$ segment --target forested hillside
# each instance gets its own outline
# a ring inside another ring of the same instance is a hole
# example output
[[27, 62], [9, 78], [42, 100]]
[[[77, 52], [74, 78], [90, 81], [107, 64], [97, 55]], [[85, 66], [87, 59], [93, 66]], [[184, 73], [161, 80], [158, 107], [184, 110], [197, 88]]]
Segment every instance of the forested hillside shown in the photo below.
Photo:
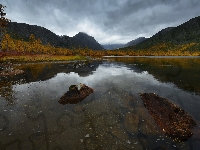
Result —
[[46, 29], [41, 27], [28, 25], [11, 23], [7, 29], [7, 31], [2, 40], [2, 53], [0, 55], [9, 55], [6, 53], [17, 53], [17, 55], [33, 54], [68, 55], [96, 56], [112, 55], [121, 56], [125, 55], [136, 56], [140, 55], [155, 56], [161, 55], [166, 56], [200, 56], [200, 17], [196, 17], [176, 27], [169, 27], [160, 31], [154, 35], [150, 38], [146, 39], [142, 39], [143, 41], [136, 45], [114, 50], [104, 50], [98, 42], [94, 38], [90, 36], [85, 33], [79, 33], [73, 37], [65, 36], [58, 36], [52, 32]]
[[51, 31], [43, 27], [35, 25], [30, 25], [25, 23], [9, 22], [6, 30], [7, 32], [13, 39], [18, 40], [28, 41], [31, 34], [33, 34], [34, 35], [36, 39], [40, 39], [41, 43], [44, 45], [50, 44], [51, 46], [65, 48], [71, 49], [76, 48], [86, 48], [96, 50], [103, 50], [103, 48], [93, 37], [88, 35], [85, 33], [80, 32], [76, 35], [74, 37], [70, 37], [66, 35], [62, 36], [59, 36], [54, 33]]
[[146, 55], [157, 55], [161, 54], [170, 55], [192, 55], [190, 54], [198, 55], [196, 54], [200, 52], [200, 16], [195, 18], [194, 18], [176, 27], [169, 27], [160, 31], [154, 35], [150, 38], [134, 46], [128, 47], [120, 50], [132, 50], [136, 51], [141, 54], [142, 53]]

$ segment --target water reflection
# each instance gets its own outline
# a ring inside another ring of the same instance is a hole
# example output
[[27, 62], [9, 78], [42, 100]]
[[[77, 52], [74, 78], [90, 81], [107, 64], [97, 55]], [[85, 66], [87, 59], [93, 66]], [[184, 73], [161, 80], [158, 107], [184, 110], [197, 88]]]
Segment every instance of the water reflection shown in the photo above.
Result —
[[136, 58], [132, 57], [134, 58], [129, 57], [131, 58], [111, 58], [115, 60], [115, 61], [127, 63], [126, 64], [131, 67], [133, 63], [134, 64], [140, 69], [143, 71], [145, 70], [149, 72], [151, 74], [157, 79], [162, 82], [169, 82], [173, 83], [180, 88], [185, 90], [188, 91], [196, 93], [194, 94], [199, 94], [200, 92], [200, 84], [199, 80], [200, 68], [199, 69], [200, 61], [200, 57], [194, 57], [190, 58], [184, 57], [156, 57]]
[[[88, 62], [81, 66], [73, 68], [71, 63], [67, 62], [61, 63], [54, 63], [50, 65], [52, 67], [45, 66], [35, 75], [33, 75], [31, 69], [24, 69], [25, 73], [23, 76], [19, 76], [9, 80], [14, 81], [20, 78], [24, 81], [20, 83], [13, 83], [10, 87], [12, 94], [16, 99], [17, 103], [12, 107], [4, 107], [7, 103], [1, 95], [0, 112], [0, 149], [107, 149], [174, 149], [172, 148], [183, 149], [198, 148], [199, 136], [199, 127], [196, 128], [193, 136], [188, 141], [180, 143], [176, 142], [165, 136], [161, 129], [157, 125], [143, 104], [138, 93], [155, 93], [170, 100], [172, 102], [179, 106], [191, 115], [195, 120], [200, 121], [199, 110], [200, 101], [199, 96], [189, 92], [185, 92], [172, 82], [161, 82], [160, 77], [156, 78], [156, 70], [146, 69], [149, 63], [145, 64], [145, 60], [136, 60], [139, 62], [119, 63], [105, 61], [93, 62]], [[61, 105], [57, 102], [66, 92], [70, 86], [79, 83], [85, 84], [94, 89], [94, 93], [86, 97], [81, 103]], [[21, 65], [20, 67], [27, 68], [26, 63], [25, 66]], [[157, 73], [160, 72], [161, 68], [158, 68]], [[184, 66], [181, 70], [184, 71]], [[193, 73], [196, 74], [194, 69]]]

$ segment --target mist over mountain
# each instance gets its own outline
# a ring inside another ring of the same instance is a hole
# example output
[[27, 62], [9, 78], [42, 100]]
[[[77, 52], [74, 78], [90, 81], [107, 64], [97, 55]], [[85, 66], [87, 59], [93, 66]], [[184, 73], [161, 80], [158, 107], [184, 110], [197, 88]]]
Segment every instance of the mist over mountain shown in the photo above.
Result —
[[107, 50], [112, 50], [120, 48], [123, 48], [124, 46], [124, 44], [106, 44], [101, 46], [103, 47], [103, 48]]
[[125, 44], [109, 44], [101, 45], [107, 50], [113, 50], [126, 47], [131, 46], [137, 45], [138, 44], [143, 41], [147, 39], [148, 38], [142, 37], [140, 37], [136, 39], [129, 42]]

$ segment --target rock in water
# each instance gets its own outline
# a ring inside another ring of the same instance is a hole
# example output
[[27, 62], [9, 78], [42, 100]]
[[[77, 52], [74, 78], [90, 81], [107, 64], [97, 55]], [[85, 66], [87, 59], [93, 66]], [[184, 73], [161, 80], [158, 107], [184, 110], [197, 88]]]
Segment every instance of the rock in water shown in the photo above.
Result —
[[170, 102], [166, 99], [159, 96], [153, 93], [141, 93], [140, 96], [144, 103], [144, 106], [147, 108], [151, 115], [159, 126], [166, 134], [167, 135], [175, 140], [184, 141], [188, 140], [192, 135], [193, 135], [192, 130], [196, 125], [196, 124], [192, 117], [190, 116], [183, 110], [181, 108]]
[[58, 102], [61, 104], [75, 104], [83, 100], [92, 93], [93, 93], [94, 90], [93, 89], [89, 87], [84, 84], [81, 84], [77, 85], [72, 85], [69, 87], [69, 91], [68, 91], [62, 96]]

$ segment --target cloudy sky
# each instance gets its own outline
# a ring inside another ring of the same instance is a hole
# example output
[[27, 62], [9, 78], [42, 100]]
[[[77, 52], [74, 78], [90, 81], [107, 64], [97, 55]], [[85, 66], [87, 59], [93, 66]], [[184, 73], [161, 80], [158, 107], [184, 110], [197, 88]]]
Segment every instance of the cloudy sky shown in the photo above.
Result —
[[126, 43], [139, 37], [150, 37], [162, 29], [168, 27], [177, 26], [195, 17], [200, 16], [200, 0], [0, 0], [0, 3], [8, 7], [4, 11], [8, 14], [5, 16], [15, 22], [24, 23], [41, 26], [45, 27], [58, 35], [64, 35], [73, 36], [79, 32], [84, 32], [92, 36], [101, 44]]

